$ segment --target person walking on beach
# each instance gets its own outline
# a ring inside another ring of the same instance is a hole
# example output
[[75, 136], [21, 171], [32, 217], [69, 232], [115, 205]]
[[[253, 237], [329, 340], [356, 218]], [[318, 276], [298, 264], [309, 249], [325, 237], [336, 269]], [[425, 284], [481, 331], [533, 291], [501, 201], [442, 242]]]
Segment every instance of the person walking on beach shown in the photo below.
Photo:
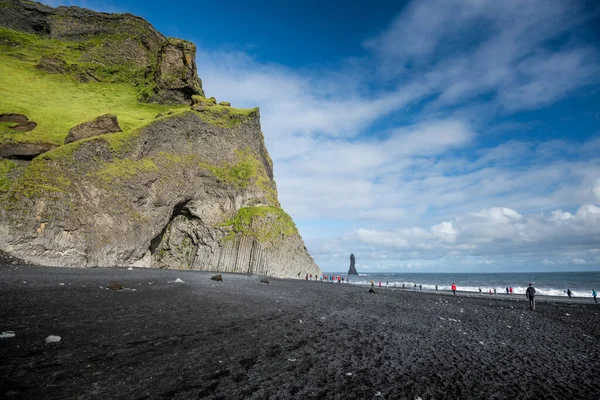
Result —
[[529, 283], [529, 286], [526, 291], [526, 296], [529, 301], [529, 305], [531, 310], [535, 310], [535, 294], [536, 292], [533, 286], [532, 287], [532, 283]]
[[571, 293], [570, 289], [567, 289], [567, 295], [570, 300], [572, 296], [572, 291]]
[[419, 286], [420, 291], [422, 291], [422, 286], [420, 283]]
[[595, 290], [596, 289], [592, 289], [592, 295], [595, 302], [596, 304], [597, 302], [597, 294]]
[[509, 289], [510, 288], [506, 287], [506, 292], [507, 296], [509, 293]]
[[495, 287], [494, 290], [494, 294], [497, 298], [497, 291]]
[[[479, 288], [479, 294], [482, 295], [482, 290], [483, 289]], [[491, 294], [491, 293], [490, 292], [490, 294]]]
[[513, 293], [513, 288], [511, 287], [508, 289], [510, 290], [509, 294], [512, 295]]
[[452, 290], [454, 297], [456, 294], [456, 292], [457, 288], [455, 283], [454, 282], [451, 286], [451, 290]]
[[436, 283], [435, 288], [436, 292], [438, 290], [438, 286]]

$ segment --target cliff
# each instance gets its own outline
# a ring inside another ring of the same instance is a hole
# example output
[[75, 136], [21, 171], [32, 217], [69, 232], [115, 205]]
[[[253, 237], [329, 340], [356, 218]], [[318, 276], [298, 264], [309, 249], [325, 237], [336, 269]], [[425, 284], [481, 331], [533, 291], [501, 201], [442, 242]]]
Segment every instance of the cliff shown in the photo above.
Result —
[[85, 267], [134, 266], [256, 273], [285, 277], [297, 276], [297, 272], [319, 274], [319, 269], [310, 256], [291, 218], [279, 206], [271, 159], [264, 144], [259, 109], [238, 109], [205, 97], [196, 70], [194, 44], [179, 39], [165, 38], [143, 19], [127, 14], [105, 14], [73, 7], [52, 8], [28, 1], [0, 1], [0, 89], [4, 95], [0, 99], [0, 257], [38, 265]]

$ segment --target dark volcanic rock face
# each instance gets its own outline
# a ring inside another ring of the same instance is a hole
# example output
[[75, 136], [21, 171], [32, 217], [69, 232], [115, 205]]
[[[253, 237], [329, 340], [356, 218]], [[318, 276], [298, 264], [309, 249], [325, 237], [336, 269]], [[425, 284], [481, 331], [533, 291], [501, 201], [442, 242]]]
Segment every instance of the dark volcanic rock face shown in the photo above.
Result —
[[137, 132], [103, 135], [65, 145], [51, 156], [35, 158], [0, 201], [0, 249], [31, 264], [62, 266], [119, 266], [128, 265], [252, 273], [280, 276], [294, 276], [299, 272], [317, 275], [320, 271], [308, 253], [291, 219], [279, 208], [271, 164], [260, 130], [259, 113], [257, 109], [246, 114], [230, 115], [231, 120], [221, 118], [213, 123], [206, 122], [208, 112], [189, 111], [161, 118]]
[[350, 265], [348, 273], [348, 275], [359, 275], [355, 267], [355, 256], [352, 254], [351, 253], [350, 260]]

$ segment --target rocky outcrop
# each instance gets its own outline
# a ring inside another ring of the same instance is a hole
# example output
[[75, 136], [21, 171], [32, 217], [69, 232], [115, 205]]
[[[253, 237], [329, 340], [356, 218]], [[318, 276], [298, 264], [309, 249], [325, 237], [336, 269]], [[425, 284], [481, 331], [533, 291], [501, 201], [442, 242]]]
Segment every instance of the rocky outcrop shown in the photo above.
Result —
[[66, 144], [90, 137], [111, 133], [122, 132], [118, 122], [117, 116], [112, 114], [106, 114], [98, 117], [91, 121], [85, 122], [70, 129], [64, 143]]
[[77, 7], [61, 7], [55, 8], [32, 1], [24, 0], [3, 0], [0, 5], [0, 25], [14, 30], [47, 36], [53, 39], [81, 41], [101, 36], [114, 35], [119, 35], [123, 37], [129, 37], [136, 35], [143, 47], [154, 54], [158, 52], [165, 38], [162, 34], [155, 30], [148, 22], [141, 18], [128, 13], [120, 14], [103, 13]]
[[64, 74], [68, 72], [68, 66], [66, 62], [60, 58], [51, 56], [44, 55], [37, 64], [37, 68], [49, 73], [56, 74]]
[[9, 141], [0, 144], [0, 157], [2, 158], [17, 159], [30, 160], [57, 147], [51, 144], [35, 143], [13, 143]]
[[10, 113], [6, 113], [4, 114], [0, 114], [0, 122], [6, 122], [14, 124], [9, 128], [18, 132], [27, 132], [32, 130], [37, 127], [37, 123], [29, 120], [28, 117], [22, 114]]
[[350, 265], [348, 273], [348, 275], [359, 275], [355, 267], [355, 257], [352, 253], [350, 256]]
[[[44, 55], [39, 62], [37, 67], [51, 73], [72, 73], [80, 82], [103, 81], [121, 82], [125, 79], [134, 81], [140, 88], [140, 100], [165, 104], [190, 104], [192, 95], [204, 95], [201, 81], [197, 75], [195, 57], [196, 48], [194, 44], [180, 39], [166, 38], [143, 19], [129, 14], [112, 14], [97, 12], [76, 7], [63, 7], [53, 8], [32, 1], [22, 0], [7, 0], [0, 2], [0, 26], [28, 33], [33, 33], [58, 40], [81, 42], [80, 50], [70, 49], [71, 55], [66, 59], [62, 59], [60, 54]], [[73, 61], [76, 52], [80, 52], [77, 61]]]
[[196, 48], [193, 43], [179, 39], [169, 38], [164, 42], [159, 54], [158, 65], [156, 72], [155, 79], [156, 86], [154, 95], [150, 96], [149, 101], [165, 104], [174, 104], [191, 103], [193, 95], [197, 95], [204, 96], [201, 82], [197, 75], [196, 63], [195, 60]]

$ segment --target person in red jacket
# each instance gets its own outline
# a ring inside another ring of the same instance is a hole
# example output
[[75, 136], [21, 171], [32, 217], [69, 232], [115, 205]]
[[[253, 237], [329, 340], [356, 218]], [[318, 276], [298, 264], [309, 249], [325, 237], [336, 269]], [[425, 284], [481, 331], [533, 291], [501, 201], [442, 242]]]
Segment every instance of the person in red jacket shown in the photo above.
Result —
[[453, 293], [454, 297], [456, 294], [456, 292], [457, 288], [455, 283], [453, 283], [451, 287], [451, 289]]

